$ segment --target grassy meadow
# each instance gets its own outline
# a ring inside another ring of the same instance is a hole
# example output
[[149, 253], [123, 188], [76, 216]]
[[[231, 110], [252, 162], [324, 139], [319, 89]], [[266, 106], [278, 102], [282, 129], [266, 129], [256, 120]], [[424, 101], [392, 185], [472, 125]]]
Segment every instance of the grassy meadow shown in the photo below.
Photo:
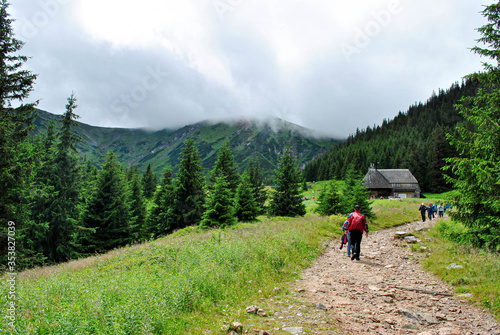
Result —
[[[165, 238], [152, 242], [116, 250], [104, 255], [100, 255], [55, 266], [29, 270], [18, 275], [16, 288], [17, 310], [16, 332], [22, 334], [200, 334], [207, 330], [216, 333], [223, 333], [224, 323], [244, 317], [246, 307], [259, 298], [271, 295], [276, 286], [282, 287], [298, 277], [302, 269], [308, 266], [323, 250], [325, 241], [340, 232], [342, 218], [320, 218], [310, 215], [297, 219], [281, 218], [267, 219], [255, 224], [240, 224], [231, 229], [203, 231], [193, 228], [185, 229]], [[3, 285], [0, 299], [3, 306], [7, 303], [7, 286]], [[8, 331], [7, 323], [3, 322], [0, 329], [3, 334]]]
[[[423, 236], [432, 239], [425, 242], [426, 247], [431, 250], [426, 255], [421, 263], [426, 270], [433, 273], [441, 279], [454, 287], [455, 293], [477, 305], [490, 310], [500, 322], [500, 258], [498, 254], [490, 253], [483, 250], [477, 250], [465, 244], [457, 242], [453, 242], [454, 238], [461, 230], [466, 229], [460, 223], [443, 220], [439, 222], [428, 232]], [[449, 266], [456, 263], [457, 267]]]
[[[327, 242], [340, 236], [342, 224], [345, 218], [337, 216], [323, 217], [314, 214], [315, 202], [312, 198], [306, 202], [308, 213], [304, 218], [272, 218], [260, 217], [260, 221], [252, 224], [242, 223], [225, 230], [201, 230], [195, 227], [187, 228], [161, 239], [112, 251], [108, 253], [49, 267], [37, 268], [17, 274], [15, 296], [17, 302], [14, 334], [225, 334], [229, 323], [235, 321], [259, 324], [244, 309], [265, 299], [288, 295], [291, 284], [323, 252]], [[426, 263], [428, 271], [442, 272], [441, 277], [456, 285], [459, 292], [475, 292], [471, 285], [485, 280], [478, 278], [486, 266], [491, 270], [483, 272], [490, 278], [498, 278], [498, 257], [489, 263], [473, 252], [464, 250], [464, 255], [477, 258], [481, 263], [469, 263], [464, 259], [454, 259], [463, 251], [438, 238], [439, 232], [433, 232], [437, 244], [430, 247], [432, 251]], [[418, 207], [422, 199], [406, 199], [402, 201], [376, 200], [372, 204], [376, 217], [370, 224], [371, 231], [419, 220]], [[481, 286], [477, 297], [487, 291], [487, 298], [478, 301], [498, 312], [498, 283], [491, 281], [491, 287]], [[442, 269], [452, 261], [456, 263], [468, 264], [463, 271], [457, 272], [451, 277]], [[8, 306], [9, 287], [4, 283], [0, 297], [1, 306]], [[316, 201], [323, 183], [315, 183], [314, 187], [303, 194], [315, 192]], [[3, 317], [0, 333], [10, 332], [8, 323]]]

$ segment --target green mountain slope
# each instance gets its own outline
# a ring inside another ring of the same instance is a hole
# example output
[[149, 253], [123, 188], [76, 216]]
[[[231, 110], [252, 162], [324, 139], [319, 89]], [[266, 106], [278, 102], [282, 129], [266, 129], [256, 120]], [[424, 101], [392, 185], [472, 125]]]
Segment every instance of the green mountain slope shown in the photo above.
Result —
[[[99, 166], [103, 163], [105, 154], [112, 150], [118, 157], [120, 162], [127, 166], [137, 166], [140, 172], [144, 172], [148, 164], [151, 164], [154, 172], [160, 175], [168, 165], [176, 172], [184, 141], [190, 137], [194, 139], [200, 154], [203, 166], [207, 171], [211, 170], [217, 158], [217, 151], [225, 142], [229, 140], [234, 159], [242, 172], [253, 158], [258, 160], [265, 178], [270, 181], [284, 147], [288, 145], [292, 147], [299, 163], [302, 167], [308, 162], [331, 149], [337, 140], [323, 137], [314, 137], [312, 131], [276, 118], [272, 118], [263, 121], [241, 120], [214, 123], [206, 121], [187, 126], [174, 130], [149, 131], [144, 129], [107, 128], [92, 126], [82, 123], [74, 130], [83, 139], [77, 146], [80, 153]], [[44, 134], [50, 121], [57, 121], [59, 116], [40, 110], [39, 115], [35, 122], [35, 133]]]
[[409, 169], [417, 179], [423, 191], [428, 192], [441, 193], [449, 190], [449, 186], [445, 181], [442, 168], [445, 164], [444, 158], [453, 157], [457, 154], [446, 138], [447, 133], [454, 134], [456, 126], [464, 120], [455, 105], [459, 102], [462, 97], [475, 95], [479, 85], [469, 80], [464, 80], [461, 84], [455, 83], [447, 90], [440, 89], [438, 94], [434, 94], [424, 103], [420, 102], [410, 106], [407, 112], [401, 112], [391, 120], [384, 120], [381, 126], [368, 127], [364, 130], [358, 130], [344, 142], [334, 145], [331, 151], [308, 163], [304, 169], [304, 175], [307, 180], [316, 180], [343, 179], [350, 165], [361, 177], [365, 175], [371, 163], [376, 164], [378, 168], [391, 169]]

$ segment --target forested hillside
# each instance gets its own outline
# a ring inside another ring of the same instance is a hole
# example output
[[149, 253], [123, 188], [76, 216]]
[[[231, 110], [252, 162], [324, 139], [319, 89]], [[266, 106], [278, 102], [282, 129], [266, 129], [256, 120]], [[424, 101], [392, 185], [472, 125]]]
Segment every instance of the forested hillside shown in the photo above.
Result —
[[[330, 149], [336, 141], [330, 138], [321, 138], [314, 136], [313, 131], [277, 118], [272, 118], [265, 120], [241, 120], [222, 122], [201, 122], [183, 127], [179, 129], [166, 129], [155, 131], [140, 129], [109, 128], [93, 126], [78, 122], [78, 126], [73, 129], [82, 140], [75, 144], [80, 156], [84, 156], [95, 165], [99, 167], [103, 165], [107, 151], [113, 151], [120, 163], [124, 165], [137, 167], [140, 173], [145, 173], [149, 164], [152, 168], [153, 172], [160, 177], [166, 166], [170, 166], [175, 174], [180, 160], [183, 142], [190, 137], [196, 142], [203, 168], [207, 171], [211, 169], [217, 158], [217, 152], [228, 140], [240, 173], [246, 168], [251, 161], [257, 161], [261, 167], [261, 171], [266, 181], [270, 183], [274, 171], [277, 167], [278, 159], [286, 146], [291, 146], [299, 164], [303, 166], [309, 161]], [[39, 134], [44, 136], [51, 121], [59, 122], [60, 116], [39, 110], [34, 123], [35, 127], [33, 134]]]
[[438, 94], [434, 94], [424, 103], [420, 102], [409, 107], [408, 111], [399, 113], [392, 121], [384, 120], [381, 126], [368, 127], [364, 130], [358, 130], [345, 141], [334, 146], [331, 151], [306, 165], [303, 173], [307, 180], [318, 180], [343, 179], [350, 164], [358, 174], [364, 175], [372, 162], [379, 168], [408, 168], [418, 180], [423, 191], [441, 192], [450, 189], [443, 177], [443, 172], [441, 168], [445, 165], [444, 158], [453, 156], [455, 152], [446, 139], [445, 134], [455, 132], [456, 125], [462, 122], [462, 117], [454, 106], [462, 96], [468, 96], [475, 95], [478, 87], [470, 80], [464, 80], [461, 84], [455, 83], [447, 90], [439, 90]]

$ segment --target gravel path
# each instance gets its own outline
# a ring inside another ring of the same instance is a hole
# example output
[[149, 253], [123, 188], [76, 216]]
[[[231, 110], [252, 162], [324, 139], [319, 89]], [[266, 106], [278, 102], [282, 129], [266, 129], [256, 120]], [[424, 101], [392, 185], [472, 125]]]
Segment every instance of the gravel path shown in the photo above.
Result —
[[431, 223], [418, 221], [399, 227], [371, 233], [367, 239], [364, 235], [361, 247], [361, 261], [352, 261], [346, 254], [346, 247], [341, 250], [335, 240], [314, 265], [303, 273], [302, 280], [297, 282], [295, 289], [308, 304], [326, 310], [331, 317], [340, 323], [340, 334], [409, 334], [432, 335], [459, 334], [500, 334], [500, 326], [491, 314], [471, 305], [464, 297], [454, 296], [451, 288], [430, 274], [422, 270], [418, 262], [420, 253], [412, 254], [411, 249], [405, 246], [406, 242], [394, 238], [396, 230], [410, 232], [428, 228]]

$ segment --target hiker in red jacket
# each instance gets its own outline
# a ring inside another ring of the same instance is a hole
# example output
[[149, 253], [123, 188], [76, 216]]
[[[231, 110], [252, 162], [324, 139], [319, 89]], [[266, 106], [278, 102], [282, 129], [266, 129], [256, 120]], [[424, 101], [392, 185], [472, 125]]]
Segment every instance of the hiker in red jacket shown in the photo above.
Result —
[[369, 232], [365, 216], [360, 213], [360, 206], [355, 204], [354, 211], [348, 219], [347, 231], [351, 233], [351, 243], [353, 250], [351, 260], [360, 260], [359, 255], [360, 257], [360, 246], [362, 238], [363, 231], [365, 231], [368, 238], [368, 232]]

